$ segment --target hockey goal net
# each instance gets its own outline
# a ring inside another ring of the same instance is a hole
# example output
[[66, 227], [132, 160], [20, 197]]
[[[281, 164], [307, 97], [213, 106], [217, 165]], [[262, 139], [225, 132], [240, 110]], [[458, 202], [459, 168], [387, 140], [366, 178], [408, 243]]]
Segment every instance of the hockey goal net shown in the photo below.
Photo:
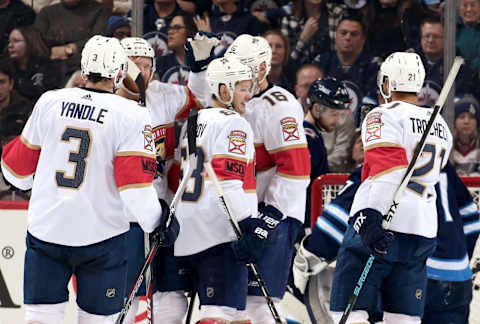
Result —
[[[317, 178], [312, 185], [311, 214], [311, 226], [314, 226], [316, 219], [322, 215], [323, 210], [328, 203], [335, 198], [337, 194], [343, 187], [348, 178], [349, 174], [327, 174]], [[477, 242], [471, 262], [471, 266], [474, 272], [473, 289], [473, 299], [471, 303], [470, 312], [469, 324], [480, 324], [480, 272], [478, 272], [480, 269], [480, 237]], [[480, 177], [462, 177], [462, 180], [468, 188], [475, 202], [480, 206]]]

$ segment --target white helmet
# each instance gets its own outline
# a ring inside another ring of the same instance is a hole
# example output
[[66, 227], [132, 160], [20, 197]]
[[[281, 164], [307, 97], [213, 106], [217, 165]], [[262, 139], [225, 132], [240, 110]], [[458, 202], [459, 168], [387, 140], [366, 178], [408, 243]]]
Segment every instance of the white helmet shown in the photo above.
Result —
[[148, 42], [148, 41], [142, 38], [138, 37], [128, 37], [121, 40], [121, 44], [124, 49], [127, 56], [130, 57], [147, 57], [152, 59], [152, 67], [151, 76], [152, 78], [156, 67], [155, 54], [154, 50]]
[[[243, 64], [235, 57], [224, 57], [212, 60], [209, 64], [206, 71], [206, 78], [211, 92], [215, 95], [218, 100], [228, 106], [231, 106], [233, 100], [235, 86], [238, 81], [252, 80], [253, 77], [251, 69], [247, 66]], [[230, 96], [230, 101], [223, 101], [220, 96], [219, 92], [220, 86], [222, 84], [226, 86]]]
[[247, 34], [242, 34], [236, 38], [226, 51], [225, 56], [235, 55], [244, 64], [251, 68], [254, 74], [254, 79], [257, 79], [259, 71], [260, 64], [265, 62], [266, 66], [266, 73], [263, 79], [257, 81], [261, 84], [270, 72], [271, 66], [272, 51], [268, 42], [265, 38], [258, 36], [254, 36]]
[[[377, 85], [385, 101], [391, 97], [392, 91], [401, 92], [408, 92], [417, 93], [421, 90], [425, 77], [425, 72], [423, 64], [419, 55], [415, 53], [399, 52], [395, 52], [387, 57], [385, 61], [382, 64], [378, 73], [377, 80]], [[388, 85], [389, 93], [385, 94], [382, 86], [385, 80], [385, 77], [388, 77]]]
[[[127, 63], [128, 59], [118, 39], [95, 35], [87, 41], [82, 51], [81, 66], [82, 74], [86, 76], [92, 73], [98, 74], [102, 77], [106, 78], [113, 79], [115, 88], [121, 83], [127, 72]], [[123, 72], [121, 78], [117, 81], [117, 76], [121, 71]]]

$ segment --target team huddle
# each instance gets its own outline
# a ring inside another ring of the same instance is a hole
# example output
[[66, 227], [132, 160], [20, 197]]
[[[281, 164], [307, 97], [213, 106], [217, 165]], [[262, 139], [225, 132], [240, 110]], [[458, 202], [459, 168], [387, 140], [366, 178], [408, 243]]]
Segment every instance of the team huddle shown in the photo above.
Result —
[[[442, 170], [446, 168], [453, 138], [445, 121], [439, 115], [431, 131], [425, 129], [433, 110], [416, 106], [416, 94], [421, 88], [426, 73], [418, 54], [394, 53], [381, 65], [378, 84], [384, 103], [367, 114], [362, 123], [362, 139], [365, 150], [365, 163], [353, 182], [339, 197], [350, 201], [318, 222], [311, 235], [304, 236], [305, 211], [311, 166], [302, 106], [290, 92], [268, 82], [272, 52], [267, 40], [259, 36], [239, 35], [221, 57], [214, 56], [218, 39], [202, 31], [186, 42], [186, 63], [191, 68], [188, 87], [154, 81], [155, 55], [149, 43], [141, 38], [118, 39], [99, 36], [92, 37], [83, 48], [81, 66], [86, 87], [48, 91], [40, 97], [21, 135], [5, 146], [2, 155], [2, 172], [7, 182], [23, 190], [32, 189], [29, 209], [24, 281], [25, 322], [31, 324], [63, 324], [69, 279], [75, 274], [77, 286], [78, 323], [132, 323], [146, 295], [151, 323], [183, 324], [188, 308], [187, 292], [199, 296], [199, 324], [285, 324], [280, 305], [288, 284], [292, 262], [295, 285], [304, 293], [310, 281], [337, 257], [337, 266], [331, 282], [330, 309], [318, 322], [373, 323], [373, 314], [383, 313], [385, 323], [420, 323], [424, 313], [428, 266], [436, 247], [438, 198]], [[426, 130], [430, 133], [426, 144], [389, 227], [381, 226], [395, 193], [412, 160], [415, 147]], [[370, 254], [376, 257], [351, 313], [341, 316], [350, 305], [350, 298]], [[478, 212], [468, 194], [458, 206], [468, 218]], [[334, 92], [316, 81], [314, 85], [331, 98], [344, 87], [336, 81]], [[146, 271], [140, 271], [152, 246], [160, 246]], [[298, 253], [293, 247], [301, 239]], [[145, 283], [139, 287], [138, 273]], [[469, 259], [464, 250], [459, 257]]]

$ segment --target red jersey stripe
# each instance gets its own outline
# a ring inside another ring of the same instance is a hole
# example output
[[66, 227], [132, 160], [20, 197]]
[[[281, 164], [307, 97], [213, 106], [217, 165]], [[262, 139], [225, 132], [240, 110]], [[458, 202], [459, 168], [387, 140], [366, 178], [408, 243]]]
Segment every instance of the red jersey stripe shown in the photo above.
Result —
[[118, 188], [124, 187], [123, 188], [140, 186], [142, 187], [152, 183], [156, 170], [156, 161], [153, 157], [134, 155], [116, 155], [114, 162], [114, 174], [116, 182]]
[[260, 144], [255, 144], [256, 164], [256, 171], [263, 171], [269, 169], [274, 166], [275, 166], [275, 163], [270, 155], [266, 149], [263, 143], [258, 143]]
[[41, 151], [39, 146], [31, 145], [27, 140], [20, 136], [18, 136], [3, 147], [2, 158], [2, 162], [13, 175], [19, 178], [25, 178], [35, 173]]
[[277, 166], [278, 166], [277, 173], [287, 177], [300, 178], [309, 178], [311, 170], [310, 155], [308, 147], [302, 145], [300, 146], [291, 147], [283, 150], [278, 150], [272, 151], [270, 155]]
[[362, 171], [362, 181], [369, 177], [374, 177], [389, 171], [390, 170], [394, 170], [408, 166], [408, 161], [405, 149], [399, 146], [378, 146], [365, 151], [365, 158], [364, 165]]

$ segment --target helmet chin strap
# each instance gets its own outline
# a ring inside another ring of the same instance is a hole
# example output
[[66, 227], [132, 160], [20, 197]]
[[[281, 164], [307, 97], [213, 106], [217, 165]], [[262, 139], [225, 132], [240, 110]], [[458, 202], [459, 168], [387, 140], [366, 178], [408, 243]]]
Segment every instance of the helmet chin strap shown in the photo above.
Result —
[[388, 95], [384, 93], [383, 88], [383, 84], [382, 87], [378, 87], [381, 89], [379, 89], [382, 96], [385, 102], [385, 103], [389, 103], [391, 98], [391, 93], [390, 86], [389, 84], [388, 91], [389, 89], [389, 93]]

